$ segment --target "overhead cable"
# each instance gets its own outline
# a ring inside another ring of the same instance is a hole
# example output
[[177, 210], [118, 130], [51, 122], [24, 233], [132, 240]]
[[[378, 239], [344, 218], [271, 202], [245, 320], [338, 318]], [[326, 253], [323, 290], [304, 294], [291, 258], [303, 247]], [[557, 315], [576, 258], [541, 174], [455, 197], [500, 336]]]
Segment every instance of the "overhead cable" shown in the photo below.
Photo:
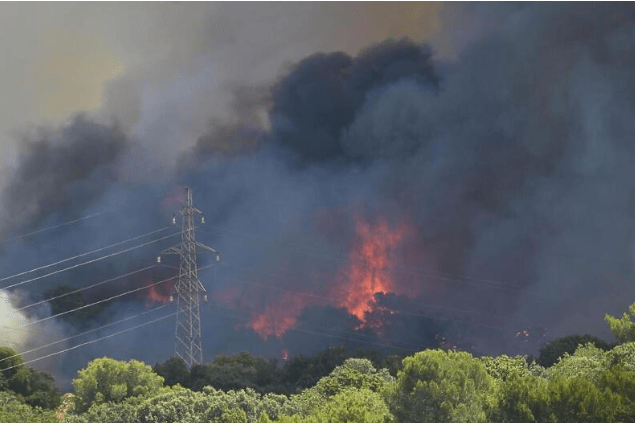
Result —
[[38, 267], [25, 271], [6, 277], [0, 278], [0, 282], [20, 276], [40, 270], [60, 264], [81, 257], [88, 255], [113, 247], [132, 241], [160, 232], [164, 231], [170, 228], [169, 226], [148, 233], [131, 238], [106, 246], [87, 252], [76, 255], [62, 260]]
[[159, 238], [136, 246], [130, 247], [126, 249], [103, 256], [87, 261], [83, 262], [61, 269], [33, 278], [0, 288], [1, 289], [8, 289], [28, 283], [34, 281], [56, 274], [83, 266], [89, 264], [111, 257], [125, 253], [157, 242], [163, 240], [179, 235], [181, 233], [175, 233], [170, 235]]

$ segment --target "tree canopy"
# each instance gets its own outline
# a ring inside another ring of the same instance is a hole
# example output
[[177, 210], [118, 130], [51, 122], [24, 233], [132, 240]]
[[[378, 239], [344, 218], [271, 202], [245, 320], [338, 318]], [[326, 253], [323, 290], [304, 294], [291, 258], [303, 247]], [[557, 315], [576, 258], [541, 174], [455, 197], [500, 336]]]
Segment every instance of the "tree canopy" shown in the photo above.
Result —
[[404, 359], [403, 369], [399, 371], [396, 382], [389, 396], [390, 409], [399, 421], [431, 423], [459, 422], [474, 423], [487, 421], [487, 411], [492, 407], [494, 399], [494, 382], [482, 361], [476, 359], [466, 352], [435, 350], [426, 350]]
[[[353, 358], [345, 349], [329, 349], [313, 357], [300, 357], [278, 366], [276, 362], [246, 353], [218, 356], [210, 363], [188, 369], [181, 360], [171, 359], [155, 366], [154, 371], [146, 364], [133, 360], [125, 362], [104, 357], [91, 361], [73, 382], [75, 395], [68, 394], [64, 397], [72, 402], [67, 413], [61, 405], [57, 414], [67, 423], [155, 423], [159, 422], [206, 423], [328, 422], [333, 423], [381, 422], [386, 423], [633, 423], [635, 414], [635, 342], [623, 342], [607, 350], [604, 345], [588, 341], [588, 336], [571, 336], [550, 343], [557, 361], [546, 368], [521, 356], [475, 357], [466, 352], [427, 350], [408, 356], [400, 363], [379, 354], [367, 354], [373, 359]], [[52, 377], [21, 365], [23, 359], [11, 349], [2, 348], [0, 354], [18, 366], [0, 368], [0, 422], [52, 423], [56, 413], [41, 407], [51, 407], [58, 395], [51, 389]], [[387, 368], [377, 367], [376, 362], [398, 370], [395, 378]], [[274, 389], [290, 389], [290, 394], [275, 393]]]
[[632, 303], [629, 307], [628, 311], [623, 313], [622, 318], [617, 318], [607, 314], [605, 316], [605, 320], [614, 336], [621, 342], [631, 342], [635, 341], [635, 320], [635, 303]]
[[76, 395], [74, 399], [75, 408], [79, 413], [88, 410], [91, 405], [112, 402], [116, 403], [133, 396], [149, 396], [158, 392], [163, 384], [163, 378], [152, 371], [150, 366], [139, 361], [135, 360], [124, 362], [105, 357], [90, 362], [86, 368], [78, 372], [78, 376], [72, 382]]
[[54, 379], [50, 374], [38, 371], [32, 368], [23, 365], [24, 361], [21, 355], [11, 348], [5, 347], [0, 347], [0, 390], [9, 390], [16, 394], [28, 405], [50, 409], [54, 408], [59, 404], [60, 396], [58, 391], [54, 383]]
[[536, 362], [543, 367], [549, 367], [556, 363], [559, 358], [563, 357], [565, 353], [573, 354], [579, 345], [590, 343], [599, 348], [605, 351], [610, 349], [610, 346], [604, 341], [596, 337], [589, 335], [572, 335], [556, 339], [548, 343], [541, 348], [539, 356]]

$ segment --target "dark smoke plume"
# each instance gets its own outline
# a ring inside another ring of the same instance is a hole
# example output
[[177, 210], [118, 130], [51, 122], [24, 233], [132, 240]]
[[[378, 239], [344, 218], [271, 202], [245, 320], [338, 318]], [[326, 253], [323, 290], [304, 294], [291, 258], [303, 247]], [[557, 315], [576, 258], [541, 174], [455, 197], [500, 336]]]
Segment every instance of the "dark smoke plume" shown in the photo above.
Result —
[[405, 78], [418, 82], [433, 89], [440, 83], [432, 65], [430, 48], [416, 44], [408, 39], [386, 41], [363, 50], [354, 58], [343, 52], [315, 54], [297, 63], [266, 94], [262, 90], [244, 88], [235, 92], [235, 99], [232, 109], [238, 116], [238, 121], [230, 126], [228, 122], [210, 121], [211, 132], [200, 138], [196, 150], [199, 154], [207, 149], [223, 151], [243, 144], [254, 145], [253, 138], [263, 133], [256, 123], [255, 111], [267, 107], [272, 128], [267, 135], [268, 139], [293, 151], [305, 162], [332, 160], [347, 154], [340, 142], [341, 132], [351, 124], [357, 111], [368, 93], [375, 89]]
[[68, 220], [80, 217], [87, 206], [97, 199], [115, 183], [117, 175], [113, 164], [126, 151], [127, 143], [126, 136], [115, 126], [108, 126], [93, 122], [79, 114], [71, 123], [57, 131], [42, 130], [37, 138], [24, 140], [19, 163], [3, 194], [3, 229], [0, 233], [7, 233], [8, 228], [18, 230], [28, 225], [36, 225], [38, 221], [53, 212]]
[[341, 141], [341, 132], [353, 122], [358, 110], [370, 92], [405, 78], [423, 86], [437, 87], [439, 82], [432, 66], [430, 48], [417, 45], [410, 40], [403, 39], [398, 41], [390, 40], [363, 50], [354, 58], [344, 53], [317, 54], [301, 61], [280, 81], [272, 89], [273, 106], [270, 113], [273, 129], [271, 136], [275, 142], [292, 150], [304, 161], [325, 161], [348, 155]]
[[[111, 176], [120, 156], [126, 157], [125, 136], [114, 130], [79, 119], [60, 132], [59, 142], [40, 142], [19, 164], [3, 199], [7, 216], [26, 226], [62, 214], [73, 217], [117, 203], [134, 204], [125, 219], [108, 221], [121, 238], [160, 227], [172, 216], [158, 206], [174, 186], [192, 186], [197, 207], [206, 212], [207, 227], [198, 232], [201, 241], [221, 251], [224, 261], [216, 275], [200, 273], [219, 306], [202, 309], [206, 361], [218, 353], [231, 353], [246, 349], [276, 356], [284, 346], [294, 353], [309, 353], [344, 337], [355, 338], [355, 320], [343, 310], [305, 300], [294, 331], [264, 343], [248, 326], [250, 319], [295, 292], [327, 298], [355, 240], [355, 216], [409, 228], [392, 273], [400, 292], [383, 295], [378, 304], [401, 312], [385, 318], [394, 329], [385, 339], [422, 348], [434, 343], [434, 333], [458, 324], [462, 335], [480, 351], [518, 353], [513, 334], [525, 328], [547, 328], [551, 337], [577, 333], [609, 336], [602, 320], [604, 312], [619, 313], [634, 299], [633, 276], [635, 180], [633, 176], [635, 112], [635, 8], [629, 4], [544, 4], [509, 9], [500, 26], [488, 29], [486, 38], [473, 42], [452, 64], [433, 60], [432, 48], [410, 40], [389, 41], [367, 48], [354, 57], [343, 53], [317, 53], [288, 68], [271, 87], [236, 88], [233, 119], [212, 119], [193, 150], [184, 155], [178, 175], [157, 175], [162, 182], [126, 183]], [[173, 326], [169, 324], [101, 343], [98, 349], [77, 351], [68, 364], [110, 353], [124, 355], [118, 344], [142, 350], [138, 358], [161, 362], [171, 355]], [[87, 237], [85, 224], [58, 242], [78, 252], [85, 239], [107, 240], [111, 232], [94, 224]], [[113, 273], [153, 259], [158, 248], [112, 266]], [[142, 302], [120, 304], [119, 317], [132, 314], [145, 306]], [[29, 246], [14, 249], [3, 261], [28, 256]], [[483, 5], [474, 13], [482, 20], [495, 5]], [[44, 262], [49, 250], [34, 248]], [[11, 195], [18, 199], [14, 206], [6, 202]], [[76, 285], [93, 276], [87, 272]], [[212, 260], [202, 257], [201, 266]]]

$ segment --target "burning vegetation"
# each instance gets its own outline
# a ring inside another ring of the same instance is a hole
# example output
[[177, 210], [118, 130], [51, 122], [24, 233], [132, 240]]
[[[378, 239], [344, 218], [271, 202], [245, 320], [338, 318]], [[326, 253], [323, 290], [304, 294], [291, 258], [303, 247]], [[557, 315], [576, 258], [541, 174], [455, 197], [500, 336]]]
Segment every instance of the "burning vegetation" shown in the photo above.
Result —
[[391, 273], [396, 249], [401, 243], [407, 231], [405, 226], [400, 226], [392, 231], [386, 219], [380, 219], [374, 223], [367, 222], [358, 216], [355, 223], [356, 236], [348, 256], [348, 263], [341, 273], [340, 280], [334, 291], [338, 299], [336, 306], [345, 308], [349, 314], [355, 316], [362, 323], [357, 328], [363, 328], [367, 322], [367, 314], [373, 311], [377, 304], [376, 294], [394, 293], [398, 291]]
[[371, 315], [376, 317], [385, 313], [394, 314], [388, 308], [378, 305], [377, 294], [399, 293], [400, 290], [392, 275], [392, 270], [396, 263], [399, 248], [408, 232], [406, 224], [393, 228], [386, 219], [380, 218], [373, 220], [365, 220], [360, 213], [354, 219], [354, 234], [346, 261], [331, 281], [323, 284], [323, 289], [318, 292], [287, 291], [282, 296], [276, 297], [268, 301], [263, 312], [257, 314], [248, 325], [264, 340], [273, 335], [279, 338], [298, 324], [298, 320], [308, 306], [328, 306], [344, 310], [360, 322], [354, 330], [369, 329], [378, 334], [382, 333], [383, 319], [373, 318], [369, 320]]

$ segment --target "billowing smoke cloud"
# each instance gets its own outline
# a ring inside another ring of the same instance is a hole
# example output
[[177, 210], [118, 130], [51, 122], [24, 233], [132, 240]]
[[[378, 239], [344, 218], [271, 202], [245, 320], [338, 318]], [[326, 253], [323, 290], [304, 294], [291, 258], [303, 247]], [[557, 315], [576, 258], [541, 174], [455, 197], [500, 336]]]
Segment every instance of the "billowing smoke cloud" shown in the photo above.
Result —
[[[631, 191], [629, 164], [632, 151], [627, 140], [632, 118], [632, 77], [623, 70], [632, 68], [630, 57], [631, 10], [624, 6], [588, 6], [571, 13], [570, 7], [538, 5], [510, 13], [508, 22], [483, 41], [467, 48], [455, 65], [440, 65], [437, 78], [425, 49], [408, 42], [389, 42], [367, 49], [354, 58], [341, 53], [317, 54], [301, 61], [272, 88], [270, 144], [289, 148], [303, 163], [338, 171], [336, 187], [343, 190], [359, 188], [367, 174], [381, 172], [377, 191], [362, 200], [397, 207], [388, 215], [411, 218], [418, 238], [404, 265], [423, 270], [415, 283], [427, 285], [426, 295], [439, 305], [485, 315], [483, 324], [503, 324], [509, 332], [524, 325], [549, 327], [554, 336], [581, 330], [608, 335], [601, 318], [605, 311], [628, 305], [622, 291], [631, 269], [632, 236], [622, 229], [633, 223], [630, 202], [623, 194]], [[351, 160], [361, 161], [361, 165], [338, 166]], [[439, 276], [448, 274], [456, 279], [451, 284]]]
[[93, 201], [98, 198], [115, 182], [118, 175], [114, 164], [119, 156], [126, 150], [127, 142], [125, 135], [115, 126], [109, 126], [93, 122], [81, 115], [74, 118], [71, 123], [58, 130], [42, 130], [32, 139], [23, 140], [20, 160], [3, 193], [3, 226], [0, 233], [6, 234], [8, 230], [21, 230], [24, 226], [37, 224], [40, 219], [52, 213], [60, 215], [67, 220], [78, 218]]
[[[233, 98], [224, 114], [202, 101], [195, 108], [189, 98], [200, 80], [211, 93], [218, 89], [209, 60], [185, 78], [165, 86], [139, 85], [142, 100], [125, 133], [80, 118], [59, 132], [56, 142], [43, 141], [20, 161], [2, 200], [7, 217], [26, 209], [18, 223], [25, 227], [124, 206], [126, 212], [86, 222], [59, 236], [57, 258], [155, 229], [168, 222], [173, 211], [160, 208], [161, 201], [177, 186], [193, 187], [195, 205], [206, 213], [207, 226], [197, 232], [199, 240], [221, 251], [225, 265], [201, 274], [214, 301], [201, 310], [206, 357], [245, 349], [275, 355], [285, 346], [293, 353], [310, 352], [327, 345], [364, 340], [378, 346], [423, 348], [434, 345], [435, 335], [450, 329], [480, 352], [517, 352], [513, 334], [524, 328], [546, 327], [552, 336], [586, 332], [607, 337], [602, 314], [624, 310], [635, 294], [626, 281], [632, 277], [633, 231], [632, 133], [634, 104], [633, 8], [629, 5], [533, 4], [519, 9], [490, 6], [461, 10], [464, 15], [476, 14], [482, 27], [471, 30], [486, 37], [471, 44], [450, 64], [434, 57], [435, 47], [404, 39], [383, 41], [358, 52], [315, 53], [295, 62], [270, 85], [251, 76], [229, 85]], [[98, 355], [123, 355], [120, 344], [145, 361], [160, 361], [172, 354], [172, 323], [112, 338], [72, 356], [67, 369]], [[365, 325], [344, 306], [345, 286], [356, 271], [351, 266], [351, 257], [388, 278]], [[154, 260], [155, 254], [175, 239], [116, 262], [55, 281], [76, 286], [97, 281], [95, 275], [119, 274]], [[52, 248], [28, 243], [6, 247], [5, 261], [28, 268], [37, 258], [52, 257]], [[373, 233], [399, 234], [383, 258], [364, 251], [359, 220]], [[147, 298], [112, 305], [112, 316], [123, 317], [145, 310]], [[155, 157], [180, 164], [179, 172], [156, 172]], [[261, 318], [268, 310], [289, 311], [278, 316], [277, 329]], [[188, 116], [190, 110], [209, 119], [207, 130]], [[254, 330], [259, 324], [270, 337], [265, 343]], [[229, 49], [240, 30], [219, 45]], [[12, 194], [19, 198], [15, 206], [7, 203]], [[213, 261], [201, 255], [201, 267]], [[188, 138], [194, 127], [201, 129], [194, 138]], [[127, 138], [136, 140], [129, 151]]]
[[[58, 343], [53, 347], [44, 347], [50, 343], [56, 342], [64, 338], [64, 326], [53, 319], [39, 321], [51, 315], [47, 305], [43, 304], [36, 308], [22, 309], [22, 306], [32, 300], [26, 296], [25, 292], [18, 290], [11, 292], [0, 290], [0, 338], [3, 346], [9, 347], [20, 353], [25, 353], [22, 358], [26, 361], [41, 357], [56, 349], [62, 349], [68, 344], [64, 342]], [[53, 356], [31, 363], [32, 367], [54, 373], [57, 377], [64, 377], [59, 370], [60, 357]]]
[[423, 46], [419, 46], [406, 38], [399, 41], [389, 40], [361, 51], [354, 59], [343, 53], [317, 54], [303, 60], [272, 89], [273, 103], [271, 118], [274, 129], [272, 137], [277, 143], [289, 148], [305, 161], [318, 161], [329, 160], [348, 155], [341, 141], [342, 131], [350, 126], [369, 92], [403, 79], [411, 80], [419, 86], [430, 86], [432, 92], [438, 85], [438, 78], [433, 69], [430, 50]]

